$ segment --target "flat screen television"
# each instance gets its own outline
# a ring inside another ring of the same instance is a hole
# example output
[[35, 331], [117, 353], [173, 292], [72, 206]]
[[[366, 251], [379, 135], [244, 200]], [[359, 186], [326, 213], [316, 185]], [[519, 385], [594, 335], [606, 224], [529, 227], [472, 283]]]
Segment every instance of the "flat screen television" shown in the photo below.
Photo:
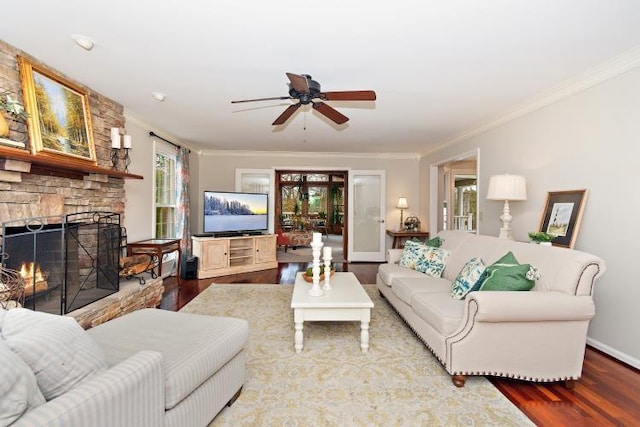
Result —
[[203, 233], [222, 236], [247, 233], [260, 234], [268, 229], [268, 194], [215, 191], [204, 191], [204, 220]]

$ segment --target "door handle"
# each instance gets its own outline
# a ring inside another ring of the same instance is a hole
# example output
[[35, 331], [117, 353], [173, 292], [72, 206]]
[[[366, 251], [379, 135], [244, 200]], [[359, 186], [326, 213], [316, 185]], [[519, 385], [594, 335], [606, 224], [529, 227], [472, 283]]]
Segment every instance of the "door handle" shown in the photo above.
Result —
[[378, 221], [379, 223], [383, 223], [386, 221], [383, 219], [379, 219]]

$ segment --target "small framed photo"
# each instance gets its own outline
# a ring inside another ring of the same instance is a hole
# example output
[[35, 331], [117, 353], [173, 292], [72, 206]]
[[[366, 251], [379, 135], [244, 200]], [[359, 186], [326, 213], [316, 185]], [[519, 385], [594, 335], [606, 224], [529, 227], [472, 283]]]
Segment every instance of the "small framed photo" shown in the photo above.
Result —
[[586, 204], [587, 190], [571, 190], [569, 191], [548, 192], [547, 200], [544, 212], [541, 221], [539, 231], [548, 233], [556, 236], [552, 241], [552, 245], [570, 248], [574, 247], [575, 242], [580, 225], [585, 203]]
[[86, 91], [61, 76], [30, 62], [26, 58], [18, 56], [22, 86], [26, 109], [30, 116], [27, 121], [32, 154], [53, 157], [64, 157], [68, 160], [88, 161], [95, 163], [96, 159], [89, 105], [89, 98]]

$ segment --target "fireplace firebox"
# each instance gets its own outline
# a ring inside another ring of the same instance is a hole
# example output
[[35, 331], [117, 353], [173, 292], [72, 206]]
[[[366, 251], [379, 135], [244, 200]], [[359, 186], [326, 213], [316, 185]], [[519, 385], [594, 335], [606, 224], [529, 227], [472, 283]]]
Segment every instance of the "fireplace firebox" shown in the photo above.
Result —
[[120, 224], [120, 214], [106, 212], [87, 212], [62, 216], [41, 217], [5, 222], [2, 228], [2, 251], [5, 255], [2, 263], [3, 267], [19, 271], [25, 283], [24, 306], [31, 309], [56, 314], [65, 314], [118, 291], [119, 286]]

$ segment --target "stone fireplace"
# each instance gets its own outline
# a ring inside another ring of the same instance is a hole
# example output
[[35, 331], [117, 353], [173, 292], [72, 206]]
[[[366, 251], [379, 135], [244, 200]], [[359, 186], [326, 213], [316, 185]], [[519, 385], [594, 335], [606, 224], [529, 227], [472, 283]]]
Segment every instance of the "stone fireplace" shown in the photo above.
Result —
[[120, 214], [106, 212], [89, 212], [63, 216], [43, 217], [4, 222], [2, 245], [5, 255], [3, 266], [20, 272], [25, 282], [25, 297], [24, 306], [31, 309], [56, 314], [65, 314], [119, 291]]
[[[68, 295], [60, 295], [56, 303], [52, 297], [63, 289], [61, 282], [66, 282], [67, 290], [84, 287], [84, 278], [97, 283], [94, 292], [110, 292], [113, 281], [110, 273], [103, 272], [81, 256], [84, 239], [92, 240], [87, 236], [96, 234], [96, 230], [75, 228], [74, 224], [84, 222], [82, 215], [88, 212], [111, 212], [123, 217], [126, 198], [125, 191], [125, 179], [143, 179], [143, 176], [112, 170], [110, 132], [113, 127], [126, 128], [122, 105], [47, 66], [36, 58], [0, 40], [0, 88], [16, 94], [18, 101], [23, 102], [17, 56], [21, 55], [31, 62], [62, 76], [84, 90], [88, 94], [90, 117], [96, 162], [80, 161], [71, 157], [52, 158], [33, 153], [26, 121], [9, 119], [9, 139], [18, 143], [8, 146], [0, 144], [0, 223], [10, 222], [12, 227], [25, 227], [24, 223], [31, 218], [58, 218], [42, 224], [43, 238], [55, 248], [62, 247], [71, 254], [57, 252], [41, 256], [40, 272], [35, 264], [30, 281], [33, 294], [42, 295], [41, 306], [56, 313], [73, 310], [70, 315], [81, 312], [81, 325], [89, 327], [136, 308], [158, 306], [162, 293], [162, 279], [150, 281], [153, 286], [135, 287], [120, 291], [78, 309], [72, 309], [85, 304], [84, 298], [75, 298]], [[29, 230], [13, 229], [6, 235], [0, 226], [1, 237], [0, 257], [6, 251], [5, 239]], [[109, 261], [108, 256], [98, 251], [95, 255], [97, 266]], [[77, 265], [63, 264], [61, 256], [78, 258]], [[68, 280], [69, 272], [64, 268], [73, 270], [75, 283]], [[27, 274], [31, 274], [31, 267], [26, 265]], [[24, 144], [24, 149], [14, 148]]]

